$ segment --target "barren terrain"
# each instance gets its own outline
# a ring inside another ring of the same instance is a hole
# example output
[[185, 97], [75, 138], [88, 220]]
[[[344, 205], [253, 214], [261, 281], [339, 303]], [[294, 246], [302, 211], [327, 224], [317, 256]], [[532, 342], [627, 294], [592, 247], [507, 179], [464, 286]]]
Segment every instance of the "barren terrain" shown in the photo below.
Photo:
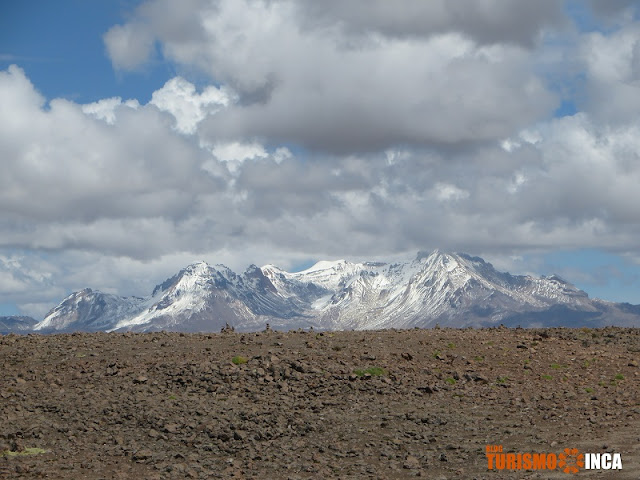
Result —
[[428, 478], [433, 479], [572, 478], [561, 470], [487, 470], [486, 445], [502, 445], [505, 452], [560, 452], [569, 447], [585, 452], [620, 452], [624, 469], [610, 472], [580, 471], [576, 478], [637, 479], [640, 471], [640, 329], [517, 329], [495, 328], [350, 332], [282, 332], [195, 334], [166, 333], [0, 336], [0, 478], [141, 479], [190, 478], [289, 479], [325, 478], [360, 479]]

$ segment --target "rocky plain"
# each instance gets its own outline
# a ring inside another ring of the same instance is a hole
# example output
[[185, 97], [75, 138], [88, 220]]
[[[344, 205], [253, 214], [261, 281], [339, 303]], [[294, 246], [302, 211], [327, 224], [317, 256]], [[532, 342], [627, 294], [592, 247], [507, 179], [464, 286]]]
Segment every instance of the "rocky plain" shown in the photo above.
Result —
[[398, 479], [418, 477], [440, 479], [572, 478], [561, 469], [488, 469], [487, 446], [501, 446], [504, 452], [562, 452], [567, 448], [596, 453], [617, 452], [622, 460], [622, 470], [579, 470], [577, 478], [639, 479], [640, 473], [640, 329], [617, 328], [589, 329], [499, 329], [430, 329], [330, 332], [305, 331], [240, 333], [90, 333], [0, 336], [0, 478], [119, 479], [227, 478], [250, 479]]

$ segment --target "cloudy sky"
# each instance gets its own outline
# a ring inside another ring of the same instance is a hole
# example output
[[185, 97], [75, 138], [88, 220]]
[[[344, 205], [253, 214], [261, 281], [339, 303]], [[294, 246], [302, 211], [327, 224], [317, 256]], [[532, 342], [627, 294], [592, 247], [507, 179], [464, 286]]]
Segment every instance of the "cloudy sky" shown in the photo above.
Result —
[[640, 304], [640, 9], [636, 1], [402, 0], [391, 2], [383, 0], [152, 0], [146, 1], [26, 0], [0, 6], [0, 315], [20, 313], [40, 318], [70, 292], [85, 287], [126, 295], [148, 295], [152, 287], [191, 262], [204, 260], [242, 270], [250, 264], [273, 263], [289, 270], [301, 269], [319, 259], [398, 259], [436, 248], [479, 255], [511, 273], [559, 274], [596, 297]]

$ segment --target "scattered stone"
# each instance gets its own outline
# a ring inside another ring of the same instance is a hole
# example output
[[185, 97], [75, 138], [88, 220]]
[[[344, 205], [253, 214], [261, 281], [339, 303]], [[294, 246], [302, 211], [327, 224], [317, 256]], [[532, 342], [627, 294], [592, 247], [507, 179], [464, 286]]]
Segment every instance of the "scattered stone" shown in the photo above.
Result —
[[414, 470], [421, 468], [420, 461], [417, 457], [416, 457], [412, 455], [408, 455], [410, 456], [407, 456], [403, 465], [404, 470], [405, 469]]
[[144, 448], [146, 449], [137, 450], [133, 455], [133, 460], [137, 462], [143, 462], [152, 458], [153, 456], [153, 452], [149, 449]]
[[[582, 343], [587, 333], [577, 329], [441, 329], [426, 330], [353, 332], [278, 332], [203, 334], [156, 333], [0, 336], [0, 362], [6, 382], [0, 388], [0, 478], [150, 478], [233, 478], [282, 480], [288, 478], [489, 478], [485, 462], [481, 461], [487, 444], [502, 444], [509, 451], [558, 451], [578, 445], [582, 451], [623, 451], [624, 458], [640, 458], [640, 409], [636, 404], [640, 375], [637, 364], [640, 341], [639, 329], [590, 329], [588, 335], [591, 347]], [[353, 372], [370, 368], [384, 369], [384, 375], [358, 376]], [[245, 365], [233, 365], [231, 359], [239, 355], [251, 360]], [[633, 459], [624, 465], [632, 472]]]

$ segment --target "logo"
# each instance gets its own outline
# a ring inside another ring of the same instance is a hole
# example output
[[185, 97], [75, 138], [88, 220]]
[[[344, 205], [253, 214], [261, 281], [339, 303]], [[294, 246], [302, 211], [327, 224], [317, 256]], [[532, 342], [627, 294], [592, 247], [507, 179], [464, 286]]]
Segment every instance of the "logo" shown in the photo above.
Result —
[[559, 470], [567, 474], [575, 474], [582, 470], [622, 470], [622, 458], [620, 453], [582, 453], [576, 448], [566, 448], [559, 454], [551, 452], [529, 452], [519, 453], [505, 452], [502, 445], [487, 445], [485, 451], [488, 470]]
[[558, 457], [558, 468], [560, 468], [566, 473], [577, 473], [579, 469], [585, 467], [584, 460], [584, 454], [581, 454], [578, 449], [574, 448], [573, 449], [565, 448], [563, 452]]

